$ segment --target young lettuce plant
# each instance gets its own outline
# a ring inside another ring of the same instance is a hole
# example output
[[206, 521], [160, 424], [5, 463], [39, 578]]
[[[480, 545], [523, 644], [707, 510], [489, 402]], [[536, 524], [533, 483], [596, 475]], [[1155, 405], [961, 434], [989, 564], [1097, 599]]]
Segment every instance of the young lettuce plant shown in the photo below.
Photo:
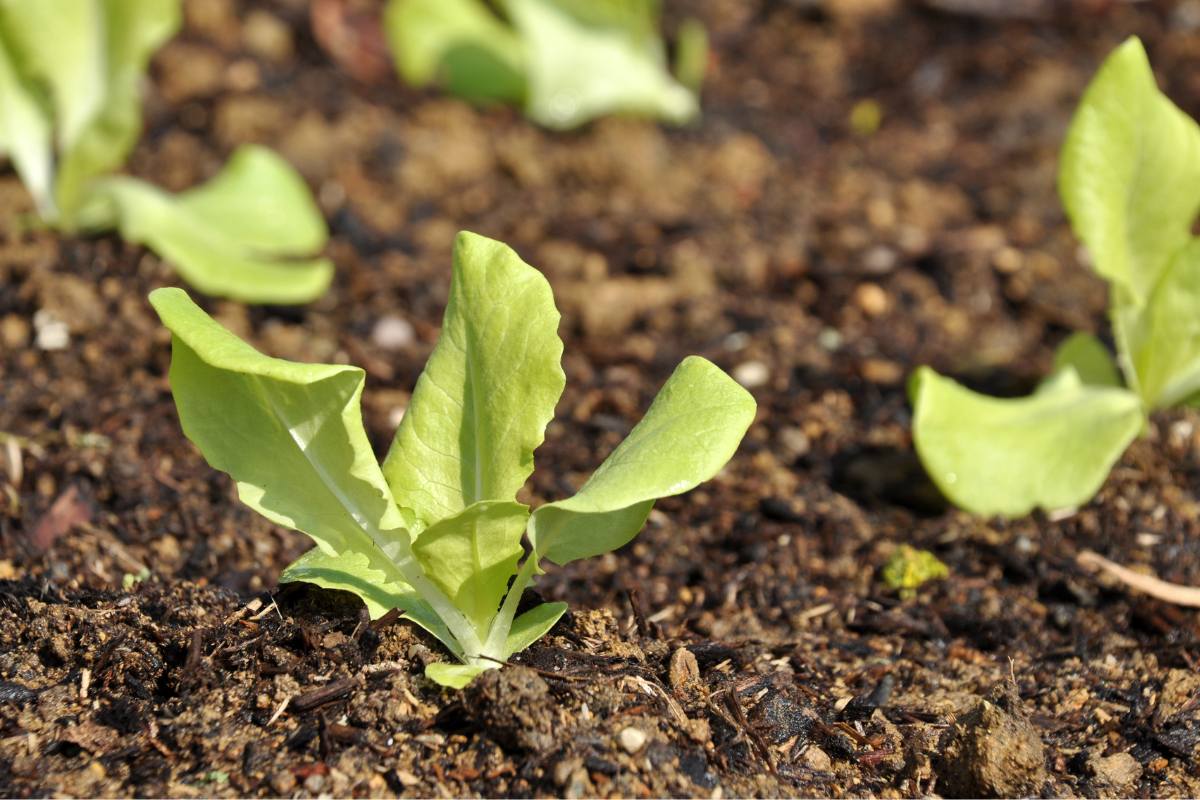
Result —
[[174, 196], [133, 178], [111, 175], [125, 162], [142, 129], [140, 88], [151, 54], [177, 30], [180, 20], [180, 0], [0, 0], [0, 153], [7, 154], [34, 200], [43, 222], [67, 233], [93, 233], [117, 229], [126, 240], [145, 245], [172, 262], [187, 281], [206, 293], [252, 302], [303, 303], [323, 293], [333, 276], [329, 260], [312, 257], [327, 241], [326, 225], [302, 180], [283, 159], [260, 147], [240, 148], [222, 172], [199, 188]]
[[1074, 231], [1086, 246], [1094, 270], [1109, 283], [1111, 321], [1120, 372], [1104, 346], [1092, 336], [1076, 333], [1056, 353], [1055, 371], [1029, 398], [999, 399], [979, 395], [923, 367], [916, 372], [909, 386], [914, 406], [913, 435], [917, 451], [931, 477], [954, 504], [978, 514], [1023, 515], [1037, 506], [1049, 510], [1077, 507], [1095, 495], [1119, 456], [1146, 425], [1147, 415], [1154, 410], [1196, 402], [1200, 388], [1200, 241], [1190, 232], [1200, 206], [1200, 127], [1160, 92], [1141, 42], [1131, 37], [1109, 56], [1085, 92], [1068, 132], [1060, 162], [1059, 191]]
[[183, 428], [211, 465], [236, 479], [241, 500], [274, 522], [307, 533], [318, 545], [286, 569], [280, 581], [304, 581], [357, 594], [375, 619], [394, 608], [438, 638], [461, 663], [429, 665], [426, 675], [444, 685], [463, 686], [482, 670], [495, 667], [545, 634], [565, 611], [564, 603], [544, 603], [517, 616], [518, 602], [545, 560], [560, 565], [620, 548], [640, 531], [656, 498], [680, 494], [711, 478], [733, 454], [757, 410], [752, 397], [717, 367], [699, 357], [685, 358], [668, 380], [641, 421], [572, 497], [542, 505], [531, 513], [515, 496], [533, 470], [533, 456], [564, 387], [557, 313], [548, 281], [504, 244], [464, 232], [456, 240], [450, 296], [439, 341], [423, 371], [382, 467], [374, 458], [360, 416], [364, 371], [350, 366], [294, 363], [264, 356], [214, 322], [179, 289], [157, 289], [149, 299], [174, 337], [170, 381]]
[[497, 4], [508, 20], [503, 20], [482, 0], [390, 0], [384, 24], [398, 70], [408, 83], [421, 87], [441, 78], [453, 93], [476, 102], [499, 102], [524, 106], [526, 114], [537, 123], [556, 130], [576, 127], [598, 116], [620, 113], [654, 117], [681, 125], [699, 114], [697, 95], [708, 48], [704, 28], [693, 20], [682, 26], [677, 49], [677, 79], [667, 70], [665, 48], [658, 32], [659, 0], [500, 0]]

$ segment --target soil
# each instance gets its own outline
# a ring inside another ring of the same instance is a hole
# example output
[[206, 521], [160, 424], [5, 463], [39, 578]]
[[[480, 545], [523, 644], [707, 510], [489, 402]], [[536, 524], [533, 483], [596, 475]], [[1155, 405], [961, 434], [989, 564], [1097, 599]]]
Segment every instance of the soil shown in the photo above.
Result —
[[[631, 427], [674, 365], [689, 352], [707, 355], [754, 389], [761, 411], [737, 457], [719, 477], [687, 496], [661, 502], [638, 540], [613, 555], [551, 571], [535, 590], [572, 608], [546, 639], [460, 693], [424, 680], [423, 664], [445, 657], [437, 643], [406, 623], [367, 620], [356, 598], [274, 579], [309, 543], [239, 505], [229, 479], [208, 467], [181, 434], [165, 377], [170, 341], [144, 299], [175, 276], [155, 255], [110, 237], [72, 240], [29, 226], [30, 201], [11, 172], [0, 180], [0, 635], [0, 796], [491, 795], [642, 796], [1200, 795], [1200, 627], [1196, 612], [1161, 604], [1081, 571], [1073, 559], [1083, 547], [1175, 582], [1200, 586], [1200, 411], [1159, 413], [1093, 501], [1075, 513], [1010, 521], [974, 518], [947, 508], [912, 455], [904, 377], [923, 363], [997, 394], [1026, 392], [1048, 369], [1054, 345], [1076, 328], [1107, 335], [1104, 286], [1086, 269], [1054, 192], [1057, 151], [1078, 94], [1107, 51], [1129, 33], [1142, 35], [1165, 89], [1192, 116], [1200, 115], [1200, 4], [1107, 0], [901, 3], [896, 0], [680, 0], [666, 4], [668, 30], [693, 13], [707, 24], [714, 47], [699, 125], [672, 131], [644, 121], [604, 120], [567, 135], [539, 131], [510, 109], [478, 110], [433, 92], [412, 91], [372, 64], [371, 3], [323, 3], [316, 37], [305, 2], [189, 2], [185, 31], [154, 58], [144, 135], [129, 171], [176, 190], [210, 176], [238, 143], [269, 143], [300, 168], [330, 221], [337, 278], [330, 294], [307, 308], [251, 308], [209, 299], [206, 308], [265, 352], [294, 359], [356, 363], [368, 369], [365, 421], [381, 454], [439, 332], [454, 232], [464, 227], [508, 242], [549, 276], [562, 308], [568, 382], [526, 499], [535, 503], [567, 495]], [[902, 542], [933, 551], [950, 573], [904, 598], [881, 581], [880, 568]]]

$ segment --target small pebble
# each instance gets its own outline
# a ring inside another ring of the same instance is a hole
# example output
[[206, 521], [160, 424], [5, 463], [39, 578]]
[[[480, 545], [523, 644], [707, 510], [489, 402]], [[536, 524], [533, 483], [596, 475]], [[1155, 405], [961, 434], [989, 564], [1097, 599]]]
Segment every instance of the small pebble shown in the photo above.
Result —
[[315, 773], [308, 776], [304, 782], [304, 787], [310, 794], [317, 795], [321, 793], [325, 786], [325, 777]]
[[415, 330], [407, 320], [390, 314], [379, 319], [373, 328], [371, 336], [373, 342], [382, 349], [393, 351], [404, 349], [412, 344], [415, 340]]
[[822, 749], [816, 746], [809, 746], [804, 752], [803, 757], [805, 765], [815, 771], [824, 772], [832, 770], [832, 761], [829, 755], [825, 753]]
[[36, 333], [36, 345], [39, 349], [48, 351], [65, 349], [69, 343], [69, 330], [67, 324], [55, 316], [52, 312], [43, 309], [35, 312], [33, 322]]
[[749, 389], [762, 387], [769, 381], [770, 373], [766, 365], [758, 361], [750, 361], [737, 365], [733, 370], [733, 377], [741, 385]]
[[627, 727], [620, 732], [618, 737], [621, 745], [629, 754], [633, 755], [640, 751], [646, 742], [647, 736], [643, 731], [634, 727]]
[[282, 796], [289, 795], [294, 791], [297, 782], [295, 776], [289, 771], [284, 770], [276, 773], [270, 777], [270, 784], [273, 791], [278, 795]]
[[863, 283], [854, 291], [854, 303], [870, 316], [879, 316], [888, 310], [889, 304], [889, 299], [885, 291], [875, 283]]

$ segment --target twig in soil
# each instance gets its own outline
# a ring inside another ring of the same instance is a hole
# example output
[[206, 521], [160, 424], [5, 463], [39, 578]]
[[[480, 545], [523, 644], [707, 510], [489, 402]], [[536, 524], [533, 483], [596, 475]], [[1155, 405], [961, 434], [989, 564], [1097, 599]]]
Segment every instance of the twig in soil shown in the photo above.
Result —
[[100, 654], [93, 669], [93, 673], [98, 679], [107, 668], [116, 650], [128, 638], [128, 633], [123, 633], [108, 642]]
[[766, 765], [773, 776], [778, 776], [775, 762], [771, 752], [762, 736], [752, 728], [739, 699], [736, 691], [725, 691], [725, 703], [732, 714], [738, 727], [749, 740], [753, 748]]
[[87, 668], [83, 668], [81, 671], [79, 696], [81, 700], [87, 701], [88, 697], [88, 691], [91, 680], [91, 670]]
[[287, 695], [269, 719], [264, 727], [270, 727], [283, 713], [290, 703], [294, 695]]
[[346, 677], [333, 682], [321, 688], [303, 694], [293, 699], [291, 705], [297, 711], [303, 713], [326, 703], [337, 700], [348, 694], [357, 686], [358, 680], [354, 677]]
[[1177, 605], [1200, 608], [1200, 588], [1183, 586], [1165, 581], [1152, 576], [1141, 574], [1109, 560], [1090, 550], [1084, 550], [1077, 555], [1076, 562], [1086, 569], [1099, 568], [1126, 585], [1156, 599]]
[[636, 588], [628, 588], [626, 592], [627, 598], [634, 615], [636, 626], [640, 637], [648, 639], [662, 639], [661, 633], [656, 625], [647, 618], [641, 604], [640, 594]]

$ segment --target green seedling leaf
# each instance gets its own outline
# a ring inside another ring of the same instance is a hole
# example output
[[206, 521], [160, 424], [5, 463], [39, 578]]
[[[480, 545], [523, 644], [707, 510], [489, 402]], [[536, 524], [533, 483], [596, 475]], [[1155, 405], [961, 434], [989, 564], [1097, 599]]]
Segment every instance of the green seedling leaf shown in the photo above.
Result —
[[509, 632], [503, 654], [503, 659], [507, 659], [512, 655], [525, 649], [549, 632], [568, 608], [567, 603], [557, 602], [541, 604], [516, 617]]
[[261, 147], [247, 146], [239, 150], [222, 171], [208, 183], [175, 197], [143, 182], [129, 178], [109, 178], [97, 184], [93, 204], [86, 210], [92, 227], [106, 227], [114, 221], [125, 239], [146, 245], [174, 264], [189, 282], [205, 293], [251, 302], [298, 303], [310, 301], [325, 291], [332, 277], [332, 264], [325, 258], [299, 258], [324, 244], [328, 231], [300, 177], [279, 156]]
[[527, 49], [529, 93], [526, 112], [534, 121], [553, 129], [574, 128], [595, 117], [611, 114], [627, 114], [656, 117], [678, 125], [689, 121], [700, 113], [696, 96], [672, 77], [666, 66], [665, 54], [658, 36], [645, 36], [640, 28], [628, 25], [588, 24], [555, 0], [507, 0], [506, 7]]
[[1178, 251], [1154, 289], [1145, 307], [1135, 316], [1130, 314], [1124, 328], [1129, 355], [1139, 380], [1139, 389], [1145, 405], [1150, 408], [1166, 408], [1186, 402], [1189, 397], [1200, 391], [1200, 239], [1193, 239]]
[[440, 78], [455, 95], [477, 102], [523, 103], [526, 91], [524, 47], [513, 31], [503, 23], [479, 0], [390, 0], [385, 12], [384, 29], [399, 72], [408, 83], [415, 86], [425, 86]]
[[372, 560], [367, 553], [349, 551], [336, 555], [330, 555], [317, 547], [308, 551], [286, 568], [280, 575], [279, 583], [300, 582], [309, 583], [323, 588], [350, 592], [364, 601], [371, 619], [378, 619], [393, 609], [405, 609], [404, 618], [414, 622], [439, 640], [457, 655], [461, 655], [461, 649], [453, 636], [431, 608], [409, 584], [395, 574], [394, 570], [378, 569], [372, 566]]
[[559, 564], [615, 550], [630, 541], [640, 530], [656, 499], [680, 494], [711, 478], [732, 456], [755, 415], [756, 405], [751, 395], [716, 366], [695, 355], [684, 360], [667, 381], [642, 420], [573, 497], [537, 508], [532, 517], [529, 536], [538, 556]]
[[435, 683], [453, 689], [463, 689], [477, 676], [488, 669], [488, 667], [479, 665], [457, 664], [438, 662], [426, 665], [425, 676]]
[[1096, 271], [1114, 284], [1114, 304], [1144, 303], [1174, 254], [1189, 240], [1191, 224], [1200, 210], [1200, 128], [1159, 91], [1141, 41], [1131, 37], [1108, 57], [1086, 91], [1068, 131], [1061, 158], [1059, 191], [1076, 234], [1085, 242]]
[[566, 381], [560, 365], [562, 346], [557, 334], [559, 317], [548, 282], [504, 244], [464, 232], [456, 239], [450, 295], [440, 339], [420, 378], [384, 464], [384, 472], [397, 502], [413, 510], [425, 526], [459, 513], [472, 504], [486, 500], [511, 501], [533, 470], [533, 450], [540, 445]]
[[958, 506], [980, 515], [1022, 516], [1039, 506], [1049, 511], [1080, 506], [1094, 495], [1121, 454], [1144, 424], [1140, 403], [1135, 393], [1119, 388], [1085, 385], [1073, 369], [1065, 369], [1027, 398], [1001, 399], [977, 394], [923, 366], [915, 373], [909, 386], [914, 408], [913, 441], [927, 472], [947, 498]]
[[0, 47], [0, 152], [9, 155], [22, 181], [33, 197], [39, 213], [46, 218], [52, 218], [58, 213], [53, 193], [53, 157], [52, 126], [48, 111], [22, 79], [13, 61], [4, 47]]
[[1079, 332], [1068, 337], [1057, 349], [1054, 360], [1054, 374], [1069, 368], [1074, 370], [1084, 384], [1091, 386], [1121, 387], [1123, 385], [1118, 371], [1109, 352], [1102, 342], [1091, 334]]
[[881, 575], [885, 583], [892, 589], [898, 592], [901, 598], [908, 599], [916, 596], [916, 590], [925, 583], [934, 580], [945, 579], [949, 574], [949, 568], [930, 551], [916, 549], [908, 545], [900, 545], [884, 565]]
[[400, 513], [389, 493], [362, 426], [360, 400], [365, 375], [360, 368], [339, 365], [301, 364], [264, 356], [213, 321], [179, 289], [158, 289], [150, 295], [151, 304], [173, 335], [170, 379], [184, 433], [199, 447], [209, 464], [235, 478], [241, 500], [275, 523], [308, 533], [329, 556], [353, 551], [371, 556], [371, 566], [393, 579], [398, 576], [377, 553], [407, 536]]
[[[443, 642], [462, 664], [430, 664], [426, 675], [444, 685], [462, 687], [482, 671], [496, 667], [546, 633], [565, 612], [565, 603], [544, 603], [517, 617], [516, 610], [543, 557], [560, 563], [617, 548], [637, 534], [655, 498], [685, 492], [715, 474], [731, 456], [755, 413], [753, 397], [717, 368], [701, 358], [687, 358], [667, 382], [642, 421], [573, 498], [541, 507], [534, 516], [513, 498], [532, 470], [533, 455], [564, 385], [557, 313], [547, 281], [503, 244], [463, 233], [455, 247], [455, 269], [441, 338], [419, 381], [383, 469], [376, 463], [363, 428], [359, 407], [364, 375], [348, 366], [292, 363], [264, 356], [219, 326], [177, 289], [156, 290], [150, 300], [173, 335], [171, 383], [184, 430], [212, 465], [236, 479], [242, 500], [273, 521], [308, 533], [319, 545], [285, 570], [282, 579], [352, 592], [362, 598], [374, 618], [396, 607]], [[526, 526], [534, 549], [520, 563]]]
[[514, 502], [483, 501], [474, 504], [455, 516], [440, 520], [424, 530], [414, 544], [413, 549], [424, 570], [475, 626], [481, 637], [487, 634], [523, 553], [521, 541], [529, 516], [528, 507]]
[[678, 81], [695, 95], [699, 96], [708, 66], [709, 56], [709, 40], [707, 30], [699, 20], [690, 17], [682, 23], [677, 36], [675, 64], [674, 70]]

